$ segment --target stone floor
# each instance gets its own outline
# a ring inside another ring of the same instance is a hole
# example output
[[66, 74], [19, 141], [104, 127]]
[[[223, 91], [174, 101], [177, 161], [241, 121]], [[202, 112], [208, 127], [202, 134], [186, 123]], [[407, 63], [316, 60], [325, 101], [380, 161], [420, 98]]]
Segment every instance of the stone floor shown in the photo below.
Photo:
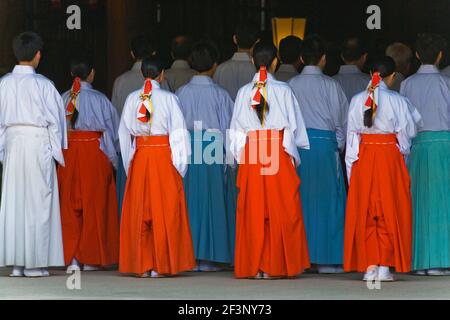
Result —
[[266, 281], [244, 280], [235, 280], [232, 273], [188, 273], [176, 278], [164, 279], [139, 279], [122, 276], [115, 272], [97, 272], [81, 274], [81, 290], [71, 290], [67, 289], [68, 276], [64, 271], [52, 270], [53, 277], [42, 279], [13, 279], [8, 277], [9, 269], [0, 269], [0, 299], [74, 299], [78, 300], [143, 299], [177, 300], [181, 299], [194, 300], [215, 300], [219, 299], [232, 300], [326, 300], [371, 299], [379, 300], [416, 299], [450, 299], [450, 277], [424, 277], [405, 275], [398, 276], [398, 281], [394, 283], [383, 283], [380, 290], [369, 290], [367, 284], [361, 281], [362, 274], [327, 275], [307, 274], [293, 280]]

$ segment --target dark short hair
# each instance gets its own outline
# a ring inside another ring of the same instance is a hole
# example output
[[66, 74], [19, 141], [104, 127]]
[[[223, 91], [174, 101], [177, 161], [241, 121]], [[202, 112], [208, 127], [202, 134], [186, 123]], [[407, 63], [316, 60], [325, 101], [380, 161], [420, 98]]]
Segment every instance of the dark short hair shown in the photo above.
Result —
[[273, 43], [270, 41], [259, 41], [255, 46], [253, 50], [253, 58], [255, 66], [258, 69], [263, 66], [269, 68], [272, 63], [277, 56], [277, 50]]
[[164, 69], [164, 63], [159, 58], [155, 57], [147, 57], [143, 59], [142, 64], [141, 71], [144, 77], [144, 78], [148, 78], [155, 79], [161, 74]]
[[35, 32], [29, 31], [22, 33], [14, 38], [13, 43], [13, 51], [16, 58], [18, 62], [24, 62], [22, 61], [28, 62], [33, 60], [37, 53], [43, 49], [44, 43], [41, 37]]
[[441, 35], [432, 33], [423, 33], [418, 35], [416, 46], [416, 50], [419, 56], [422, 63], [425, 64], [434, 64], [440, 52], [445, 52], [447, 45], [446, 41]]
[[381, 77], [384, 78], [391, 75], [395, 72], [396, 68], [396, 64], [394, 60], [391, 57], [387, 56], [379, 56], [381, 57], [376, 57], [371, 64], [370, 69], [372, 73], [379, 72]]
[[350, 37], [346, 39], [342, 45], [342, 57], [345, 61], [350, 62], [356, 61], [360, 59], [363, 55], [367, 53], [367, 49], [365, 44], [363, 40], [361, 38], [355, 37]]
[[192, 68], [198, 72], [205, 72], [210, 70], [213, 68], [214, 64], [219, 62], [219, 52], [215, 44], [209, 41], [203, 41], [196, 43], [193, 47], [192, 51], [191, 60]]
[[191, 54], [192, 48], [192, 41], [190, 37], [185, 35], [179, 35], [173, 39], [171, 46], [171, 51], [174, 58], [174, 59], [179, 60], [185, 60], [189, 59]]
[[302, 42], [303, 42], [301, 39], [295, 36], [291, 35], [281, 40], [279, 49], [280, 55], [280, 57], [283, 63], [288, 64], [293, 64], [297, 62], [301, 55]]
[[325, 44], [323, 40], [320, 36], [316, 35], [310, 35], [303, 41], [302, 46], [302, 53], [301, 55], [303, 60], [306, 65], [317, 65], [320, 61], [322, 57], [326, 54], [326, 49]]
[[145, 36], [141, 35], [138, 36], [132, 39], [131, 44], [131, 50], [133, 54], [137, 60], [141, 60], [152, 55], [153, 51], [153, 46], [149, 38]]
[[86, 80], [91, 72], [93, 68], [93, 65], [90, 59], [86, 57], [76, 57], [71, 59], [70, 65], [70, 69], [71, 73], [74, 78], [78, 77], [82, 80]]
[[240, 48], [245, 49], [249, 49], [253, 47], [258, 40], [259, 36], [259, 32], [258, 29], [255, 24], [249, 23], [250, 22], [245, 22], [243, 23], [239, 23], [236, 27], [234, 33], [237, 39], [237, 43]]

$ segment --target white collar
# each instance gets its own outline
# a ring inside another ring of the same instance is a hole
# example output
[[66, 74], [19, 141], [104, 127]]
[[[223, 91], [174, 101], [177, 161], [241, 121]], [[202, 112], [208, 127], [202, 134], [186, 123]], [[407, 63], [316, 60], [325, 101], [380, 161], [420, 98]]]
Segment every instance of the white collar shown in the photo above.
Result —
[[34, 74], [36, 73], [34, 68], [30, 66], [22, 65], [16, 65], [14, 69], [13, 68], [13, 73], [16, 74]]

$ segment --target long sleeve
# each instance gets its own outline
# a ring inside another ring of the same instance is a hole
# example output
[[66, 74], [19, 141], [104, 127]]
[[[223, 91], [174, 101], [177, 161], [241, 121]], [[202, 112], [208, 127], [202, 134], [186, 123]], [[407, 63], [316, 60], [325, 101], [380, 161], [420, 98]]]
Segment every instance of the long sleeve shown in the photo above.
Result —
[[46, 98], [47, 120], [53, 159], [54, 158], [60, 165], [64, 166], [65, 164], [62, 149], [68, 149], [67, 130], [67, 125], [66, 120], [65, 109], [62, 98], [53, 85], [48, 85], [46, 89], [47, 94], [45, 98]]
[[397, 138], [399, 145], [400, 150], [402, 154], [406, 156], [410, 154], [411, 148], [411, 140], [417, 135], [418, 129], [417, 125], [421, 122], [421, 117], [414, 106], [406, 98], [406, 106], [404, 106], [404, 110], [398, 110], [398, 118], [396, 131], [397, 133]]
[[241, 155], [246, 144], [247, 138], [247, 134], [245, 129], [240, 122], [241, 112], [246, 107], [241, 103], [248, 100], [243, 96], [243, 91], [239, 91], [238, 95], [235, 103], [233, 115], [230, 126], [229, 135], [229, 149], [232, 154], [237, 162], [240, 163], [241, 159]]
[[116, 170], [118, 167], [118, 155], [117, 151], [118, 147], [118, 116], [117, 112], [114, 107], [109, 101], [105, 99], [105, 103], [108, 105], [105, 111], [107, 113], [107, 117], [105, 117], [105, 123], [106, 129], [103, 133], [102, 140], [103, 149]]
[[293, 129], [295, 125], [295, 130], [293, 130], [293, 134], [295, 139], [296, 147], [308, 150], [310, 149], [310, 144], [305, 123], [301, 110], [301, 108], [293, 92], [290, 89], [288, 94], [286, 104], [288, 107], [289, 121]]
[[191, 155], [191, 148], [190, 135], [188, 130], [182, 113], [180, 107], [179, 99], [173, 96], [171, 105], [170, 114], [168, 121], [169, 140], [172, 153], [172, 160], [173, 164], [182, 177], [186, 175], [189, 162], [189, 159]]
[[118, 134], [123, 162], [124, 168], [127, 175], [128, 175], [129, 166], [134, 155], [136, 149], [135, 142], [129, 129], [127, 123], [127, 119], [130, 118], [129, 113], [130, 108], [126, 106], [128, 106], [130, 98], [128, 98], [123, 111], [122, 116], [119, 127]]
[[[360, 136], [361, 126], [359, 125], [360, 119], [357, 119], [355, 112], [350, 112], [348, 118], [347, 141], [346, 158], [345, 158], [348, 177], [348, 181], [351, 181], [351, 176], [352, 168], [354, 163], [359, 160]], [[350, 109], [351, 110], [356, 107], [357, 102], [354, 99], [351, 104]]]
[[348, 117], [349, 103], [346, 96], [344, 92], [338, 84], [337, 97], [339, 108], [339, 112], [337, 116], [336, 129], [336, 134], [338, 145], [339, 150], [343, 151], [345, 147], [346, 143], [347, 133], [347, 127]]

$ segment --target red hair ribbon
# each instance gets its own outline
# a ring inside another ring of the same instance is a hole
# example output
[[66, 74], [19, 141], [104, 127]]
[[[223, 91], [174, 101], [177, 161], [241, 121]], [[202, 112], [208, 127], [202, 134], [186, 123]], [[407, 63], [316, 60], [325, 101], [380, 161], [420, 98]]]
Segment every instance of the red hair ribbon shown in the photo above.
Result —
[[74, 80], [70, 94], [70, 99], [66, 109], [66, 116], [69, 121], [75, 118], [76, 119], [77, 118], [79, 113], [77, 109], [77, 99], [79, 94], [81, 90], [81, 79], [77, 76]]
[[370, 109], [372, 109], [373, 113], [373, 119], [375, 119], [378, 106], [375, 95], [376, 90], [379, 88], [382, 79], [381, 76], [379, 72], [375, 72], [373, 75], [372, 80], [368, 89], [369, 96], [365, 104], [365, 108]]
[[[145, 80], [144, 90], [142, 94], [140, 96], [142, 103], [138, 111], [138, 119], [140, 122], [147, 123], [151, 123], [153, 112], [153, 107], [151, 99], [152, 95], [152, 87], [151, 78], [150, 80], [149, 78]], [[147, 108], [146, 102], [148, 102], [148, 106]]]
[[261, 104], [261, 98], [264, 97], [266, 86], [267, 85], [268, 73], [267, 69], [264, 65], [260, 68], [259, 75], [259, 79], [255, 84], [252, 96], [252, 101], [251, 105], [254, 110], [257, 106]]

